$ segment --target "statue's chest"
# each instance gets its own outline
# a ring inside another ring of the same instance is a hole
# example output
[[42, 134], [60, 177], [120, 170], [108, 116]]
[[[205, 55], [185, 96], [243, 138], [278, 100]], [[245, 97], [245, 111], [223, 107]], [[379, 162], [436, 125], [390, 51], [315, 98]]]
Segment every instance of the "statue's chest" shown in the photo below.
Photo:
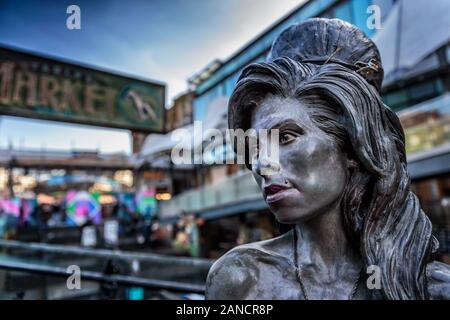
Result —
[[294, 268], [290, 264], [268, 263], [262, 263], [259, 267], [258, 277], [256, 281], [248, 292], [247, 299], [257, 299], [280, 300], [301, 300], [303, 297], [300, 286], [296, 279]]
[[[257, 279], [248, 292], [246, 299], [290, 300], [304, 300], [304, 295], [300, 284], [296, 276], [294, 267], [292, 265], [284, 263], [266, 263], [259, 264], [259, 271]], [[336, 290], [332, 290], [332, 288], [324, 288], [316, 285], [316, 290], [308, 293], [311, 295], [310, 299], [346, 299], [347, 297], [344, 291], [342, 297], [336, 297]], [[365, 281], [361, 280], [358, 284], [358, 289], [352, 299], [365, 300], [376, 299], [365, 285]]]

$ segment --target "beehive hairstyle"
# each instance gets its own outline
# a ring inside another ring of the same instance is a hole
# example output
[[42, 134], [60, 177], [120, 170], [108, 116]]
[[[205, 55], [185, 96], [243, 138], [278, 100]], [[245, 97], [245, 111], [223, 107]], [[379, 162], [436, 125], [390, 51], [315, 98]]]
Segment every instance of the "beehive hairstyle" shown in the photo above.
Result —
[[417, 196], [409, 190], [410, 180], [407, 171], [404, 134], [398, 116], [382, 102], [379, 92], [382, 83], [383, 71], [379, 54], [373, 42], [354, 26], [340, 20], [319, 18], [310, 20], [287, 29], [276, 39], [266, 62], [249, 65], [243, 70], [229, 101], [229, 128], [246, 130], [251, 127], [251, 112], [269, 94], [312, 102], [305, 104], [311, 118], [320, 129], [336, 139], [339, 144], [358, 165], [349, 171], [349, 179], [343, 194], [341, 205], [346, 233], [359, 250], [366, 266], [375, 265], [381, 269], [381, 294], [388, 299], [428, 299], [425, 270], [433, 250], [437, 248], [437, 242], [432, 235], [432, 227], [430, 221], [421, 209]]

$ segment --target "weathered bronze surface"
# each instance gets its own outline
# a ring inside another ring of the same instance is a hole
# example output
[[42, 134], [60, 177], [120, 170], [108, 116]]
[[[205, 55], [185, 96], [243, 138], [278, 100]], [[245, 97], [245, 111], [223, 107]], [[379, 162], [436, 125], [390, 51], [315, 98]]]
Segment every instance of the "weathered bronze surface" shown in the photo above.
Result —
[[[260, 141], [257, 161], [249, 165], [271, 210], [279, 222], [292, 225], [292, 230], [274, 239], [238, 246], [219, 259], [210, 270], [207, 281], [206, 299], [450, 299], [450, 266], [432, 260], [438, 241], [431, 235], [432, 227], [417, 198], [409, 189], [403, 130], [396, 114], [381, 101], [379, 90], [384, 76], [379, 52], [374, 43], [355, 27], [341, 20], [316, 18], [288, 28], [274, 42], [268, 60], [263, 63], [251, 64], [243, 70], [229, 103], [229, 128], [279, 129], [279, 161], [273, 174], [263, 174], [261, 168], [273, 166], [262, 151], [268, 147]], [[374, 288], [366, 284], [375, 282], [366, 271], [369, 266], [379, 268], [380, 287]]]

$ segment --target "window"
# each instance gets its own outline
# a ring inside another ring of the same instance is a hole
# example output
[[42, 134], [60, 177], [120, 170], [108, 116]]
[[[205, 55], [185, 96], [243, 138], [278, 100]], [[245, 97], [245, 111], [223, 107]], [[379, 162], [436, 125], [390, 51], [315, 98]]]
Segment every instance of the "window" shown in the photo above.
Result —
[[411, 101], [410, 100], [411, 105], [417, 104], [437, 96], [442, 93], [442, 84], [440, 84], [440, 79], [435, 79], [435, 80], [423, 82], [410, 87], [409, 90], [409, 94]]
[[394, 111], [398, 111], [404, 108], [408, 107], [408, 98], [407, 91], [405, 90], [399, 90], [388, 94], [384, 95], [383, 99], [386, 105], [387, 105], [393, 109]]
[[416, 84], [404, 89], [399, 90], [388, 93], [383, 96], [383, 101], [395, 111], [399, 111], [402, 109], [413, 106], [422, 102], [438, 96], [442, 94], [444, 90], [443, 87], [442, 79], [438, 78]]

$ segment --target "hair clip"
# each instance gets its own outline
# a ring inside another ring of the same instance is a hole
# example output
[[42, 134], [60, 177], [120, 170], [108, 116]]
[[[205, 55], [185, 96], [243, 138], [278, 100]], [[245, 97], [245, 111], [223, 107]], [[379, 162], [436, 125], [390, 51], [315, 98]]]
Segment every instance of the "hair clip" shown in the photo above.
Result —
[[338, 53], [341, 49], [342, 48], [338, 46], [334, 52], [330, 55], [324, 63], [325, 64], [326, 64]]
[[378, 61], [376, 59], [372, 58], [368, 63], [360, 61], [356, 62], [355, 65], [358, 69], [355, 71], [363, 77], [369, 82], [372, 82], [376, 80], [376, 76], [378, 73], [380, 69], [380, 65]]

